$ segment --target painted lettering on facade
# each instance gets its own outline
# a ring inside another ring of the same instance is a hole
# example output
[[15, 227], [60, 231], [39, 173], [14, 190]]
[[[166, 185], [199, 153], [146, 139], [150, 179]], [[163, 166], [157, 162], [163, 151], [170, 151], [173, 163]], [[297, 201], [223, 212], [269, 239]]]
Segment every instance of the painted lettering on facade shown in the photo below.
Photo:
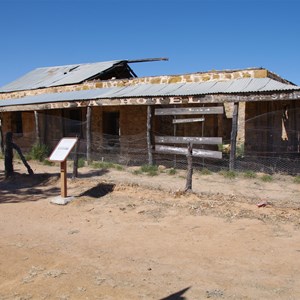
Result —
[[119, 106], [142, 105], [176, 105], [189, 104], [212, 103], [238, 102], [259, 101], [293, 100], [300, 100], [300, 90], [290, 91], [277, 93], [273, 93], [245, 94], [236, 95], [222, 94], [187, 96], [153, 97], [126, 98], [106, 99], [98, 99], [82, 100], [66, 101], [25, 105], [17, 104], [19, 105], [6, 105], [0, 106], [0, 112], [11, 111], [28, 111], [53, 109], [76, 108], [99, 106]]

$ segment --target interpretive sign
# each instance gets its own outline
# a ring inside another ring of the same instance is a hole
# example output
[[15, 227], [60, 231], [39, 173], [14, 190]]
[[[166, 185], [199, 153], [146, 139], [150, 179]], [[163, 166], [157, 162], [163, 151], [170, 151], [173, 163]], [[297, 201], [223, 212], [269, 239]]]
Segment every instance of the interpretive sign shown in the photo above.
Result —
[[60, 162], [65, 161], [67, 157], [75, 145], [78, 139], [76, 138], [62, 138], [53, 151], [49, 158], [50, 161], [56, 161]]
[[67, 197], [67, 165], [66, 161], [67, 157], [75, 145], [78, 139], [79, 138], [62, 138], [53, 151], [49, 158], [50, 161], [55, 161], [60, 162], [60, 166], [61, 180], [61, 198], [59, 202], [60, 203], [56, 202], [58, 204], [65, 204], [68, 202]]

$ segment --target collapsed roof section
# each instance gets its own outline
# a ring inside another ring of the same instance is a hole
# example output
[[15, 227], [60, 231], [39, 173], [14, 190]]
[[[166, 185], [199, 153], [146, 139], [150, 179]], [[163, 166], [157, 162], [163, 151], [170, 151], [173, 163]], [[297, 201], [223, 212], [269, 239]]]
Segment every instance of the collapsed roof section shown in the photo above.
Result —
[[136, 77], [136, 75], [128, 65], [128, 61], [124, 60], [117, 60], [115, 61], [111, 61], [94, 63], [69, 65], [53, 67], [38, 68], [28, 73], [16, 80], [0, 88], [0, 92], [7, 92], [29, 90], [74, 84], [78, 84], [88, 80], [98, 79], [103, 80], [129, 78]]

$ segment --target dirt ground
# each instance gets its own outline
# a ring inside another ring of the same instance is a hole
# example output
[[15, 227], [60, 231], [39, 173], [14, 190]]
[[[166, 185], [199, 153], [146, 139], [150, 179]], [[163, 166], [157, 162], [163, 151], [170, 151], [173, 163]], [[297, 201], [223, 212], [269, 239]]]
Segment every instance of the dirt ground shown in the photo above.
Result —
[[[235, 179], [227, 179], [218, 174], [205, 175], [193, 174], [193, 193], [186, 194], [182, 192], [185, 186], [185, 175], [183, 171], [170, 176], [164, 169], [158, 176], [134, 175], [131, 168], [120, 171], [114, 169], [104, 170], [85, 167], [79, 169], [79, 179], [68, 179], [68, 195], [75, 198], [65, 206], [50, 203], [54, 198], [60, 195], [59, 165], [48, 167], [31, 161], [35, 176], [29, 177], [20, 163], [15, 164], [16, 177], [4, 181], [3, 160], [0, 161], [0, 299], [198, 299], [300, 299], [300, 187], [290, 176], [276, 176], [272, 182], [263, 182], [259, 178], [245, 179], [241, 176]], [[261, 207], [256, 206], [262, 202], [268, 205]]]

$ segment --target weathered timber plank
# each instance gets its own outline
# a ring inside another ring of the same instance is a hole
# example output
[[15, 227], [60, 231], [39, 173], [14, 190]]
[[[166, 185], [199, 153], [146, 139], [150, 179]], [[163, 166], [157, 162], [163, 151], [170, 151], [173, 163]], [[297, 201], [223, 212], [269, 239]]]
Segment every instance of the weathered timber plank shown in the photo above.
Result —
[[236, 142], [238, 127], [238, 108], [239, 104], [238, 103], [234, 103], [233, 115], [232, 120], [232, 127], [230, 143], [230, 151], [229, 168], [230, 170], [234, 170], [235, 166], [235, 162], [236, 158], [235, 159], [236, 153]]
[[91, 160], [91, 126], [92, 108], [88, 106], [87, 108], [86, 121], [87, 122], [86, 129], [86, 137], [87, 141], [86, 148], [86, 156], [88, 164], [90, 164]]
[[187, 123], [202, 122], [206, 119], [204, 118], [190, 118], [186, 119], [175, 119], [173, 120], [173, 124]]
[[[188, 152], [187, 148], [176, 147], [160, 145], [156, 145], [155, 147], [155, 151], [161, 153], [171, 154], [186, 155], [188, 154]], [[222, 159], [222, 152], [218, 151], [205, 150], [199, 149], [193, 149], [193, 156], [197, 157], [212, 158], [218, 159]]]
[[191, 192], [192, 190], [192, 184], [193, 166], [193, 159], [192, 155], [193, 149], [191, 143], [188, 144], [187, 153], [187, 176], [186, 183], [185, 192]]
[[206, 114], [223, 114], [223, 106], [219, 106], [215, 107], [200, 107], [180, 108], [169, 108], [155, 109], [155, 115], [165, 116], [166, 115], [187, 115]]
[[148, 105], [147, 108], [147, 141], [148, 159], [148, 163], [149, 165], [153, 165], [152, 145], [151, 143], [152, 131], [152, 110], [150, 105]]
[[220, 137], [182, 137], [176, 136], [178, 137], [170, 136], [155, 136], [155, 143], [167, 143], [174, 144], [172, 143], [184, 144], [188, 144], [189, 142], [193, 144], [198, 144], [215, 145], [222, 144], [222, 138]]

